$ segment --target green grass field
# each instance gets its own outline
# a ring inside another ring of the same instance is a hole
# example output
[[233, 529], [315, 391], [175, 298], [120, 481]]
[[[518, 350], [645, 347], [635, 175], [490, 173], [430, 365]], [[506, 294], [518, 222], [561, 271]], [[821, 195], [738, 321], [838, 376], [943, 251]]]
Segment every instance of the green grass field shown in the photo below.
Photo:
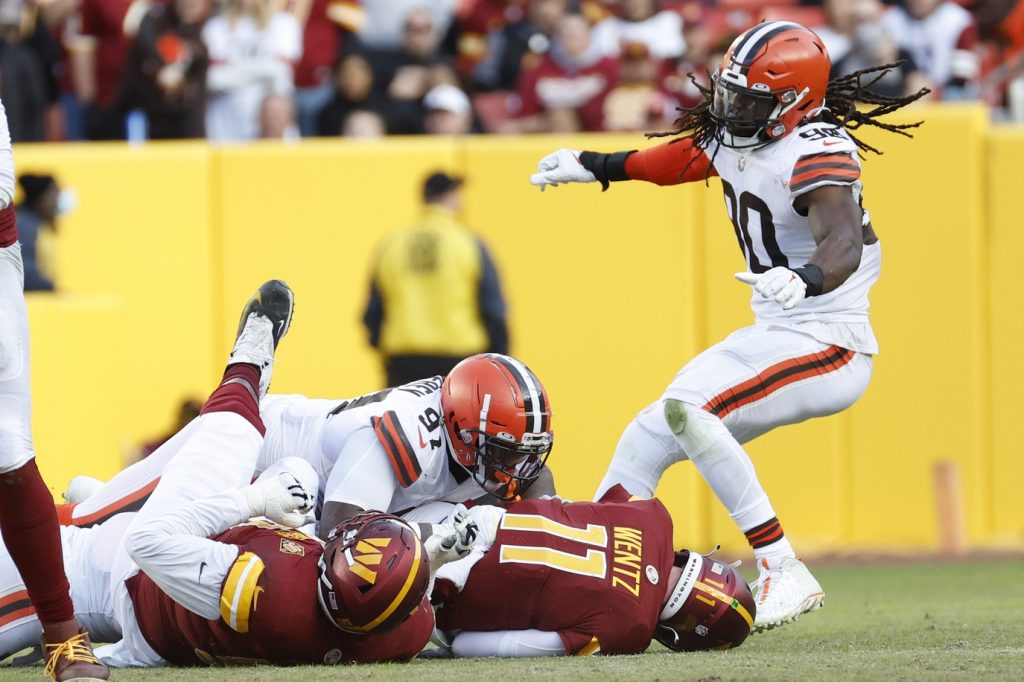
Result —
[[[246, 680], [346, 680], [410, 679], [455, 682], [508, 678], [541, 679], [676, 680], [935, 680], [956, 678], [978, 680], [1024, 680], [1024, 560], [826, 566], [814, 569], [829, 595], [825, 608], [779, 630], [751, 637], [742, 647], [731, 651], [675, 655], [655, 644], [648, 653], [638, 656], [576, 659], [417, 661], [410, 664], [335, 668], [178, 669], [114, 671], [114, 680], [148, 681], [181, 680], [239, 681]], [[41, 668], [0, 670], [2, 680], [40, 680]]]

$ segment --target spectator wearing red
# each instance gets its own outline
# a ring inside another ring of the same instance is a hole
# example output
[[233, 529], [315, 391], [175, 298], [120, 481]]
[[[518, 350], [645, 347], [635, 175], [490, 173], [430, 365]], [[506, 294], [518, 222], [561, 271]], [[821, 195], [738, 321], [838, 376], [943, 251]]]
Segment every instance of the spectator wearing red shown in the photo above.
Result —
[[[1024, 123], [1024, 0], [976, 0], [971, 9], [978, 24], [981, 42], [980, 49], [982, 60], [982, 99], [992, 106], [1010, 105], [1010, 119]], [[1008, 102], [1008, 92], [1012, 89], [1015, 96]]]
[[337, 62], [343, 47], [362, 26], [366, 17], [360, 0], [299, 0], [293, 4], [293, 13], [303, 29], [302, 56], [296, 65], [294, 73], [295, 91], [294, 95], [299, 129], [303, 136], [312, 136], [318, 133], [317, 116], [330, 101], [334, 93], [333, 68]]
[[448, 33], [454, 33], [454, 45], [459, 75], [468, 79], [480, 63], [489, 56], [488, 38], [493, 34], [501, 33], [506, 26], [523, 20], [531, 0], [464, 0], [457, 5], [454, 24]]
[[936, 92], [944, 99], [960, 99], [970, 96], [975, 91], [980, 73], [980, 61], [975, 49], [977, 45], [977, 27], [970, 13], [962, 7], [948, 0], [901, 0], [900, 4], [890, 9], [883, 18], [883, 24], [898, 45], [909, 52], [919, 68], [928, 75]]
[[644, 44], [652, 57], [661, 59], [681, 57], [687, 49], [683, 36], [683, 21], [678, 13], [662, 9], [659, 0], [621, 0], [621, 16], [614, 16], [603, 20], [594, 27], [593, 40], [604, 54], [617, 57], [623, 44]]
[[666, 129], [675, 118], [673, 101], [658, 87], [658, 80], [664, 60], [653, 57], [644, 43], [625, 43], [620, 51], [620, 75], [619, 84], [611, 90], [604, 102], [604, 128], [609, 131], [649, 131]]
[[124, 68], [122, 87], [122, 96], [125, 108], [143, 110], [147, 119], [149, 137], [153, 139], [174, 139], [201, 138], [205, 136], [206, 90], [208, 59], [206, 47], [200, 37], [201, 29], [211, 10], [210, 0], [173, 0], [169, 5], [154, 5], [143, 19]]
[[118, 100], [120, 78], [136, 31], [149, 5], [148, 0], [82, 0], [80, 8], [81, 30], [71, 53], [72, 78], [76, 94], [83, 108], [83, 130], [87, 139], [96, 140], [123, 139], [125, 135], [124, 112]]
[[535, 68], [525, 71], [521, 75], [518, 91], [521, 99], [519, 117], [502, 125], [502, 132], [567, 132], [604, 130], [603, 106], [606, 96], [618, 82], [619, 66], [615, 59], [602, 55], [598, 47], [592, 40], [591, 27], [582, 15], [573, 13], [565, 15], [560, 21], [552, 48]]

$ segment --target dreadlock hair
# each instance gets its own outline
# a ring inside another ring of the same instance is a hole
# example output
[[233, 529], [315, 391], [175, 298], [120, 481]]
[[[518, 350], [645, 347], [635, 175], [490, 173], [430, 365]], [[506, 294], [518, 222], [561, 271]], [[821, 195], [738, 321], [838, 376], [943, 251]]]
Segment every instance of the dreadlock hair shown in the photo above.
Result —
[[[907, 130], [920, 126], [923, 121], [905, 124], [891, 124], [876, 120], [881, 116], [899, 109], [921, 98], [931, 91], [925, 87], [910, 95], [899, 97], [883, 95], [870, 90], [871, 86], [891, 70], [902, 65], [902, 60], [878, 66], [862, 69], [829, 81], [825, 96], [825, 107], [816, 114], [823, 121], [846, 129], [850, 137], [861, 151], [879, 154], [884, 153], [861, 140], [851, 132], [866, 124], [908, 137], [913, 137]], [[646, 133], [647, 138], [679, 136], [674, 142], [691, 138], [695, 146], [706, 149], [710, 142], [718, 137], [719, 129], [711, 114], [713, 90], [698, 83], [693, 73], [689, 73], [690, 82], [701, 92], [704, 101], [691, 108], [679, 108], [680, 115], [670, 131]], [[857, 103], [875, 105], [872, 109], [861, 111], [857, 109]], [[696, 159], [690, 160], [681, 173], [685, 173]], [[708, 167], [708, 175], [714, 161], [713, 157]]]

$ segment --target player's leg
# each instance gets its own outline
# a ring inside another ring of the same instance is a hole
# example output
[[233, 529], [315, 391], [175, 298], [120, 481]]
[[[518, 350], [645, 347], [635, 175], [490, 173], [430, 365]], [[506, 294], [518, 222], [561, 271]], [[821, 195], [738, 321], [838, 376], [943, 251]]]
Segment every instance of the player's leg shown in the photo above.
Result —
[[820, 605], [823, 594], [818, 584], [797, 559], [750, 460], [740, 443], [778, 426], [837, 412], [852, 404], [865, 389], [871, 370], [871, 358], [825, 345], [810, 337], [786, 330], [769, 330], [754, 327], [739, 331], [694, 359], [678, 375], [661, 399], [644, 410], [626, 429], [598, 495], [619, 481], [636, 494], [651, 494], [665, 468], [675, 461], [691, 459], [751, 544], [762, 573], [760, 585], [774, 572], [776, 578], [759, 591], [758, 630], [782, 623]]
[[269, 386], [276, 346], [290, 326], [293, 303], [292, 291], [283, 283], [275, 280], [263, 285], [244, 310], [236, 340], [221, 382], [206, 401], [199, 416], [165, 445], [172, 446], [172, 452], [152, 493], [137, 515], [128, 532], [163, 512], [187, 502], [209, 496], [230, 488], [248, 485], [252, 480], [265, 429], [259, 413], [259, 402]]
[[[51, 661], [56, 666], [49, 669], [57, 679], [69, 679], [76, 675], [83, 679], [107, 679], [108, 671], [93, 658], [90, 643], [75, 618], [64, 566], [59, 527], [52, 497], [36, 466], [30, 425], [31, 409], [29, 386], [29, 334], [26, 309], [22, 291], [23, 271], [19, 243], [0, 248], [0, 530], [13, 562], [25, 583], [25, 591], [42, 625], [44, 640], [52, 654]], [[9, 207], [2, 212], [13, 219], [13, 209]]]

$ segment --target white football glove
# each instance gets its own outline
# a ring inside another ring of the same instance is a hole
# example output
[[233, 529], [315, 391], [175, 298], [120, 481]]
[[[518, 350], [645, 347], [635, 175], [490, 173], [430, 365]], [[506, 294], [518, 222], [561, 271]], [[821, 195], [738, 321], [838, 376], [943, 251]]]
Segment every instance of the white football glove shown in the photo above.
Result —
[[577, 182], [583, 183], [596, 181], [595, 175], [582, 166], [579, 160], [581, 151], [562, 148], [541, 159], [538, 165], [538, 172], [531, 175], [530, 183], [540, 187], [542, 192], [547, 185], [556, 186], [560, 183]]
[[307, 523], [306, 514], [313, 509], [314, 499], [311, 493], [305, 489], [299, 480], [290, 473], [282, 472], [278, 476], [265, 481], [247, 486], [241, 490], [243, 501], [250, 518], [263, 516], [275, 523], [292, 528], [299, 528]]
[[431, 534], [424, 543], [424, 547], [427, 552], [430, 569], [432, 574], [444, 564], [461, 559], [469, 554], [478, 536], [478, 528], [475, 522], [464, 509], [454, 515], [452, 521], [441, 524], [433, 524]]
[[755, 290], [765, 298], [771, 298], [781, 305], [784, 310], [790, 310], [805, 298], [807, 285], [798, 274], [787, 268], [779, 266], [773, 268], [762, 274], [747, 272], [736, 273], [735, 278], [741, 282], [752, 285]]
[[502, 508], [490, 505], [478, 505], [469, 509], [467, 514], [474, 522], [478, 530], [478, 535], [474, 547], [483, 551], [488, 551], [494, 543], [499, 525], [506, 511]]

